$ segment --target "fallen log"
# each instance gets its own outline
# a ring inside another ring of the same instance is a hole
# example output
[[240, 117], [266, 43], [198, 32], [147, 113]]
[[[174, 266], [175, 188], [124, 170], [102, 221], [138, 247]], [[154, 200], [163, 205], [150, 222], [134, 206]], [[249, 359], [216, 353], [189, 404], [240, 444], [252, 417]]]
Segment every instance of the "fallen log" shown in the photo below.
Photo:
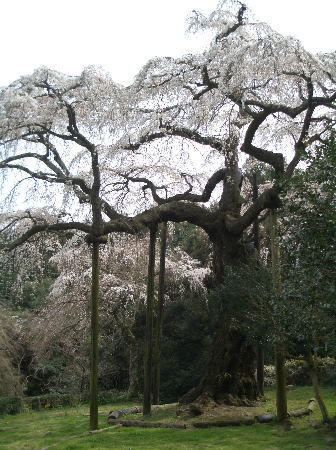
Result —
[[[141, 406], [134, 406], [136, 407], [125, 408], [117, 410], [110, 411], [108, 415], [108, 419], [117, 419], [122, 416], [124, 415], [131, 414], [142, 413], [143, 411], [143, 407]], [[177, 405], [175, 404], [164, 404], [162, 405], [152, 405], [151, 409], [154, 410], [167, 407]]]
[[18, 427], [6, 427], [4, 428], [0, 428], [0, 432], [3, 432], [16, 429], [20, 428]]
[[232, 426], [248, 425], [252, 425], [255, 421], [255, 418], [240, 418], [242, 419], [230, 420], [217, 421], [207, 422], [194, 422], [192, 425], [197, 428], [219, 427]]
[[256, 416], [255, 415], [255, 419], [260, 423], [270, 423], [276, 420], [277, 418], [277, 416], [273, 414], [261, 414]]
[[316, 400], [313, 398], [309, 400], [306, 408], [302, 408], [288, 413], [289, 417], [298, 417], [306, 415], [310, 415], [312, 413], [316, 406]]
[[113, 419], [109, 419], [109, 423], [112, 424], [121, 424], [121, 425], [126, 427], [137, 426], [147, 428], [167, 428], [186, 429], [188, 425], [184, 424], [171, 423], [157, 422], [147, 422], [139, 420], [129, 420]]
[[[288, 417], [298, 417], [306, 415], [310, 415], [312, 413], [316, 406], [316, 400], [313, 398], [309, 400], [306, 408], [303, 408], [289, 412], [288, 413]], [[274, 414], [262, 414], [254, 417], [260, 423], [269, 423], [277, 420], [277, 416]]]
[[137, 406], [133, 407], [127, 408], [111, 411], [109, 412], [108, 419], [117, 419], [121, 416], [129, 414], [140, 413], [143, 411], [143, 407], [141, 406]]

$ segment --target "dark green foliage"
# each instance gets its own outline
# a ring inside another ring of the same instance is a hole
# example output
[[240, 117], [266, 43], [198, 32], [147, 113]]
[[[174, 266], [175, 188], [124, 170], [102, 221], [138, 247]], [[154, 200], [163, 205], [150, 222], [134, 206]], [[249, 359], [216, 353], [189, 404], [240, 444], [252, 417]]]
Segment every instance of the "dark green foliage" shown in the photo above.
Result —
[[191, 298], [172, 302], [169, 302], [166, 306], [163, 328], [162, 349], [161, 380], [161, 398], [162, 402], [167, 402], [176, 401], [191, 388], [196, 385], [204, 371], [204, 367], [207, 362], [210, 343], [210, 334], [208, 317], [208, 313], [203, 302], [198, 298]]
[[17, 414], [22, 412], [24, 408], [24, 405], [22, 397], [0, 397], [0, 415], [9, 414]]
[[[127, 391], [113, 390], [109, 390], [107, 391], [99, 391], [98, 396], [98, 404], [101, 405], [111, 404], [121, 402], [128, 400], [128, 396]], [[89, 393], [87, 392], [80, 395], [80, 401], [83, 403], [88, 403], [89, 401]]]
[[251, 257], [246, 264], [236, 267], [227, 267], [225, 270], [225, 283], [210, 291], [208, 298], [208, 303], [210, 319], [216, 318], [219, 314], [224, 313], [227, 321], [230, 322], [233, 328], [244, 330], [244, 332], [251, 342], [259, 342], [266, 343], [270, 338], [274, 326], [269, 314], [270, 312], [272, 296], [271, 291], [271, 271], [263, 262], [256, 258]]
[[181, 223], [174, 223], [174, 229], [173, 234], [170, 242], [170, 246], [174, 248], [179, 247], [183, 250], [193, 258], [201, 262], [202, 266], [209, 262], [210, 248], [210, 243], [208, 238], [204, 231], [200, 228], [193, 225], [187, 222], [183, 222]]
[[41, 280], [33, 281], [26, 281], [22, 289], [22, 295], [20, 305], [21, 309], [22, 308], [32, 309], [37, 308], [44, 304], [49, 293], [51, 284], [56, 280], [53, 278], [46, 277]]
[[[45, 410], [70, 406], [75, 406], [81, 403], [89, 404], [89, 393], [88, 391], [82, 394], [64, 394], [54, 393], [37, 396], [27, 397], [0, 397], [0, 415], [9, 414], [17, 414], [22, 412], [25, 410]], [[109, 391], [100, 391], [98, 395], [98, 405], [104, 405], [128, 401], [127, 400], [127, 392], [115, 390], [111, 390]]]
[[327, 346], [329, 355], [336, 355], [336, 341], [334, 317], [336, 316], [336, 304], [335, 300], [336, 288], [336, 194], [336, 145], [334, 136], [327, 145], [320, 146], [316, 151], [307, 154], [307, 168], [303, 171], [297, 171], [292, 181], [292, 195], [288, 197], [283, 213], [282, 225], [283, 229], [282, 248], [283, 276], [283, 294], [286, 307], [289, 327], [288, 331], [298, 345], [312, 345], [324, 352]]

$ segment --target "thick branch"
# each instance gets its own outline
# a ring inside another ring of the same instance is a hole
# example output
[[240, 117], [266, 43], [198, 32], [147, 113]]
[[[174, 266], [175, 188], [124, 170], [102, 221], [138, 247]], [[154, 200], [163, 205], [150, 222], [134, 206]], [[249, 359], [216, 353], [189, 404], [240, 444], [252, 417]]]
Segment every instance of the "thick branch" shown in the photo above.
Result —
[[209, 179], [206, 184], [202, 193], [200, 194], [192, 194], [192, 186], [189, 186], [188, 190], [183, 193], [174, 195], [170, 197], [166, 198], [161, 197], [157, 194], [157, 190], [164, 188], [155, 186], [153, 182], [146, 178], [142, 177], [134, 177], [126, 175], [123, 175], [123, 177], [130, 181], [137, 183], [144, 183], [143, 189], [150, 189], [153, 197], [156, 203], [161, 204], [179, 201], [200, 202], [207, 202], [210, 198], [213, 191], [217, 185], [221, 181], [225, 181], [227, 173], [227, 169], [220, 169], [213, 174]]
[[188, 222], [199, 226], [207, 231], [212, 229], [216, 214], [193, 203], [181, 202], [173, 202], [155, 206], [131, 218], [121, 217], [104, 224], [103, 230], [103, 234], [107, 234], [111, 232], [124, 232], [132, 234], [135, 234], [145, 229], [163, 222], [169, 221], [178, 222], [188, 221]]
[[291, 177], [296, 167], [300, 161], [306, 145], [305, 140], [307, 139], [308, 133], [312, 118], [315, 107], [312, 103], [314, 89], [313, 91], [313, 85], [309, 77], [307, 80], [307, 88], [309, 99], [308, 97], [309, 106], [307, 109], [299, 138], [295, 146], [295, 154], [286, 171], [286, 176]]
[[278, 189], [275, 187], [271, 187], [273, 188], [268, 189], [259, 196], [241, 217], [237, 218], [233, 218], [229, 216], [226, 216], [225, 223], [227, 230], [233, 233], [239, 234], [243, 231], [257, 219], [260, 213], [267, 208], [276, 208], [280, 206], [280, 202]]
[[258, 129], [263, 122], [268, 117], [269, 113], [268, 111], [257, 114], [250, 124], [246, 132], [244, 142], [241, 148], [242, 151], [254, 157], [260, 161], [264, 162], [271, 165], [274, 169], [277, 174], [282, 174], [284, 170], [284, 158], [282, 154], [273, 152], [263, 149], [257, 147], [252, 144], [255, 135]]

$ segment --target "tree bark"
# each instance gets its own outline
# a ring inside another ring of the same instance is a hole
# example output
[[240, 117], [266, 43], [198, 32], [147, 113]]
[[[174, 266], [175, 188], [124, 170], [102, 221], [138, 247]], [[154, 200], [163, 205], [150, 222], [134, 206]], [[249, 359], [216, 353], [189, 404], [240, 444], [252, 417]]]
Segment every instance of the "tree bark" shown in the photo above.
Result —
[[90, 355], [90, 430], [94, 430], [98, 429], [98, 338], [99, 330], [98, 315], [99, 293], [99, 242], [93, 242], [92, 247], [92, 275], [91, 298], [91, 332]]
[[146, 316], [145, 352], [144, 353], [144, 389], [143, 412], [144, 416], [151, 414], [151, 408], [152, 400], [151, 402], [152, 373], [153, 351], [153, 316], [154, 294], [155, 263], [156, 228], [151, 228], [150, 232], [149, 255], [148, 268], [147, 295]]
[[166, 258], [167, 236], [167, 222], [164, 222], [161, 227], [160, 244], [160, 259], [159, 280], [158, 295], [155, 328], [154, 358], [153, 389], [153, 403], [158, 405], [159, 401], [160, 392], [161, 346], [162, 329], [164, 304], [165, 286], [165, 264]]

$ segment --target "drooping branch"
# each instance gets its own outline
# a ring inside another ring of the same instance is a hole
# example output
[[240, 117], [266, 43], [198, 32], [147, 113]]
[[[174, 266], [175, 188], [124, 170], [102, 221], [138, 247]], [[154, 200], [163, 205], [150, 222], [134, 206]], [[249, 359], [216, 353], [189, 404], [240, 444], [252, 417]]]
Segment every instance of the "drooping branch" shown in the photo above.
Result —
[[48, 224], [50, 223], [36, 224], [34, 225], [28, 230], [24, 233], [18, 238], [11, 242], [3, 246], [6, 250], [12, 250], [28, 241], [32, 237], [42, 232], [52, 232], [72, 230], [77, 230], [82, 231], [88, 234], [92, 233], [91, 232], [91, 226], [87, 224], [79, 222], [71, 222], [67, 223], [61, 222], [60, 223]]
[[214, 42], [218, 43], [222, 40], [227, 37], [234, 32], [241, 26], [244, 24], [244, 14], [247, 9], [246, 5], [243, 3], [239, 2], [241, 6], [239, 9], [237, 16], [237, 22], [225, 31], [217, 35]]

